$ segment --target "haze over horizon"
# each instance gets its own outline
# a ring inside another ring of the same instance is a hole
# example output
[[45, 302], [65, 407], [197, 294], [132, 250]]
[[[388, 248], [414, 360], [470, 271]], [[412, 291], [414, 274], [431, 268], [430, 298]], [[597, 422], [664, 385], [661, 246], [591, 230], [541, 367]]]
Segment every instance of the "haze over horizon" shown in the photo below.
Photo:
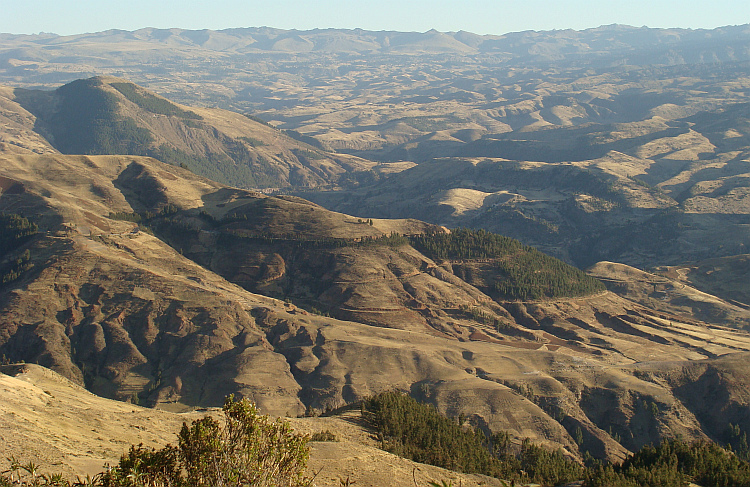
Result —
[[270, 7], [268, 3], [258, 1], [220, 0], [211, 4], [178, 2], [174, 0], [157, 1], [135, 0], [121, 6], [108, 5], [92, 0], [25, 0], [11, 0], [3, 8], [4, 14], [0, 20], [0, 32], [12, 34], [33, 34], [42, 32], [69, 35], [103, 31], [111, 29], [134, 30], [147, 27], [220, 30], [229, 28], [266, 26], [283, 29], [337, 28], [425, 32], [432, 29], [445, 32], [467, 31], [479, 34], [500, 34], [529, 30], [584, 29], [613, 24], [667, 28], [711, 29], [722, 26], [750, 23], [750, 3], [738, 0], [693, 1], [635, 0], [628, 3], [584, 0], [557, 2], [546, 0], [513, 1], [475, 0], [460, 2], [455, 0], [371, 1], [322, 0], [314, 3], [301, 0], [279, 0]]

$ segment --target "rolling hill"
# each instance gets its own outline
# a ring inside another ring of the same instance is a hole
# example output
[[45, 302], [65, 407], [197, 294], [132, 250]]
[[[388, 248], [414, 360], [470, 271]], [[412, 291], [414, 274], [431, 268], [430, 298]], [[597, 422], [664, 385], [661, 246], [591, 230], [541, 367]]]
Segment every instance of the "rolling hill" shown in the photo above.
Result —
[[[219, 405], [229, 392], [253, 399], [267, 413], [292, 417], [350, 406], [375, 393], [398, 389], [485, 430], [508, 431], [517, 444], [526, 437], [577, 458], [618, 460], [646, 444], [671, 436], [727, 442], [750, 429], [747, 358], [750, 348], [746, 281], [748, 141], [746, 25], [703, 32], [610, 26], [586, 31], [477, 36], [467, 33], [374, 33], [336, 30], [305, 32], [269, 29], [113, 31], [72, 37], [3, 35], [0, 39], [0, 78], [17, 88], [0, 88], [0, 353], [5, 361], [43, 365], [99, 396], [176, 412]], [[589, 275], [530, 248], [528, 244], [589, 269]], [[275, 188], [298, 194], [272, 196], [254, 190]], [[219, 106], [255, 114], [248, 116], [212, 107]], [[24, 386], [0, 376], [13, 390]]]
[[747, 137], [748, 113], [743, 103], [702, 112], [672, 121], [656, 116], [641, 122], [541, 130], [483, 137], [474, 141], [457, 143], [442, 156], [347, 192], [299, 193], [307, 198], [329, 208], [356, 215], [401, 218], [407, 215], [440, 225], [482, 228], [517, 238], [584, 268], [604, 259], [646, 269], [747, 253], [750, 237], [747, 232], [749, 210], [747, 188], [749, 179], [750, 141]]
[[[512, 282], [513, 275], [502, 273], [502, 256], [481, 240], [466, 247], [467, 235], [452, 243], [439, 240], [446, 230], [413, 220], [363, 220], [332, 212], [295, 197], [272, 197], [215, 183], [183, 169], [139, 156], [83, 156], [3, 153], [0, 211], [32, 220], [36, 228], [17, 219], [14, 228], [29, 228], [7, 249], [3, 262], [12, 263], [29, 250], [23, 267], [0, 291], [0, 352], [8, 361], [34, 363], [50, 368], [99, 395], [175, 411], [219, 404], [230, 391], [255, 400], [266, 413], [292, 416], [341, 408], [382, 390], [402, 389], [452, 415], [462, 414], [478, 425], [560, 448], [577, 457], [588, 451], [597, 457], [617, 459], [647, 443], [677, 433], [687, 438], [723, 439], [728, 421], [746, 428], [743, 357], [750, 347], [748, 334], [647, 307], [595, 288], [583, 296], [509, 301], [491, 282]], [[728, 392], [709, 408], [701, 388], [716, 387]], [[584, 439], [579, 445], [574, 437], [580, 428]]]
[[192, 109], [179, 106], [125, 80], [99, 77], [72, 82], [53, 91], [17, 90], [4, 89], [2, 109], [16, 140], [13, 146], [16, 151], [47, 152], [58, 151], [65, 154], [125, 154], [151, 156], [169, 163], [189, 168], [199, 174], [236, 186], [262, 188], [333, 186], [345, 173], [370, 169], [374, 164], [356, 157], [330, 153], [300, 142], [256, 119], [217, 109]]

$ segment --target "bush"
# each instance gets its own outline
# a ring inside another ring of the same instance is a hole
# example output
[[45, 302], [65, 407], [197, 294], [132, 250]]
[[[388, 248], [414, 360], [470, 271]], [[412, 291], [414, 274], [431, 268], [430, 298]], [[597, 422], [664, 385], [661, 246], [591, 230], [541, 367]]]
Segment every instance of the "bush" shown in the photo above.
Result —
[[256, 406], [247, 400], [235, 401], [231, 395], [224, 404], [225, 425], [221, 425], [210, 416], [193, 422], [191, 428], [184, 424], [179, 436], [180, 457], [186, 470], [188, 485], [197, 487], [227, 485], [274, 486], [301, 486], [310, 483], [303, 477], [309, 453], [308, 437], [295, 434], [288, 423], [269, 420], [268, 416], [260, 415]]
[[315, 433], [311, 436], [310, 441], [325, 442], [334, 442], [338, 441], [338, 440], [335, 434], [329, 430], [320, 431]]
[[213, 487], [217, 486], [288, 487], [307, 486], [311, 480], [304, 477], [309, 452], [308, 437], [294, 433], [287, 422], [269, 420], [268, 416], [259, 414], [257, 407], [246, 399], [236, 401], [230, 395], [223, 406], [224, 422], [219, 421], [209, 416], [194, 421], [190, 426], [184, 424], [178, 436], [178, 447], [169, 445], [159, 450], [145, 448], [141, 445], [132, 447], [127, 455], [121, 457], [119, 465], [100, 475], [92, 485], [107, 487]]

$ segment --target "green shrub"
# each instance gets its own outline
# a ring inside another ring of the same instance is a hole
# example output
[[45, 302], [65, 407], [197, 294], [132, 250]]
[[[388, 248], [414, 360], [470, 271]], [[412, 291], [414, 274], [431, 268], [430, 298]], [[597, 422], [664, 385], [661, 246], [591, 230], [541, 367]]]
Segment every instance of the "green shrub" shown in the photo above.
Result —
[[309, 452], [307, 444], [308, 437], [295, 434], [288, 423], [269, 420], [268, 416], [260, 415], [255, 405], [246, 400], [234, 401], [231, 395], [224, 404], [224, 425], [210, 417], [194, 421], [190, 427], [184, 424], [179, 436], [179, 450], [186, 472], [187, 485], [198, 487], [210, 487], [222, 485], [275, 486], [301, 486], [309, 483], [304, 474]]
[[311, 436], [310, 441], [325, 442], [334, 442], [338, 440], [335, 434], [329, 430], [320, 431], [315, 433]]
[[137, 446], [131, 446], [130, 451], [121, 457], [118, 466], [101, 475], [101, 484], [108, 487], [127, 486], [177, 486], [184, 485], [180, 470], [179, 453], [177, 449], [169, 445], [159, 450], [144, 448], [142, 444]]

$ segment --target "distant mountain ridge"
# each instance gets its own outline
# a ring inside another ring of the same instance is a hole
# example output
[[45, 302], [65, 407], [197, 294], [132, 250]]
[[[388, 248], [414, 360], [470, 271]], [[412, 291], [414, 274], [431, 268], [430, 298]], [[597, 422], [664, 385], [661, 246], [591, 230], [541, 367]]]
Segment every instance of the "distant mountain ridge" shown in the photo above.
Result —
[[31, 89], [54, 89], [73, 80], [105, 75], [128, 79], [175, 102], [198, 107], [218, 107], [256, 115], [280, 128], [294, 130], [323, 147], [379, 161], [434, 157], [442, 147], [495, 134], [599, 123], [628, 123], [656, 115], [671, 119], [745, 100], [744, 84], [750, 70], [750, 25], [730, 26], [709, 30], [639, 28], [616, 25], [578, 31], [519, 32], [502, 35], [478, 35], [467, 32], [408, 32], [323, 29], [304, 31], [257, 27], [220, 30], [144, 29], [133, 31], [116, 30], [68, 36], [3, 34], [0, 38], [0, 84]]
[[[149, 43], [177, 49], [202, 48], [224, 53], [277, 52], [375, 53], [388, 54], [492, 54], [524, 59], [529, 62], [559, 60], [573, 56], [584, 58], [603, 58], [603, 53], [612, 52], [625, 57], [637, 52], [638, 61], [630, 64], [642, 64], [644, 56], [659, 64], [680, 64], [684, 62], [707, 62], [747, 60], [750, 56], [746, 44], [750, 36], [750, 24], [721, 27], [714, 29], [654, 28], [613, 24], [582, 30], [523, 31], [496, 35], [480, 35], [465, 31], [441, 32], [433, 29], [425, 32], [373, 31], [359, 29], [336, 29], [290, 30], [262, 27], [233, 28], [218, 30], [205, 29], [201, 30], [144, 28], [132, 31], [118, 30], [63, 36], [45, 33], [33, 35], [0, 34], [0, 46], [13, 44], [28, 49], [37, 46], [53, 50], [60, 49], [65, 45], [106, 41], [125, 44]], [[709, 42], [710, 48], [693, 51], [695, 45]], [[656, 52], [670, 50], [670, 55]], [[27, 51], [26, 56], [30, 59], [34, 55]]]

